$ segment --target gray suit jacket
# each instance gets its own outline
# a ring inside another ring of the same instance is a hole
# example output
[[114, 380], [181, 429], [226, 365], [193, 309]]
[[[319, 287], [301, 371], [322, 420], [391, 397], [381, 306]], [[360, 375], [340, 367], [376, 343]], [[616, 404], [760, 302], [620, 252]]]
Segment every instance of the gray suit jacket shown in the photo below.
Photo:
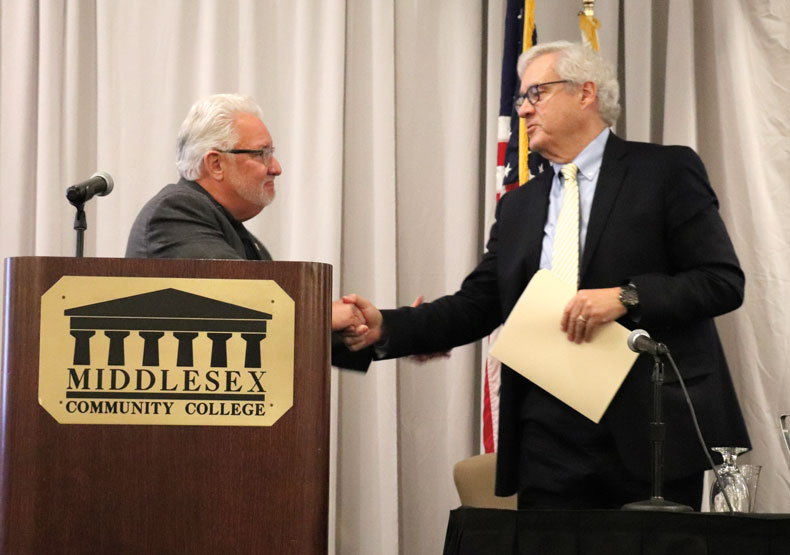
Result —
[[167, 185], [144, 206], [133, 224], [127, 245], [126, 258], [244, 259], [249, 260], [272, 260], [271, 256], [261, 242], [246, 230], [242, 223], [233, 218], [210, 194], [197, 183], [182, 178], [178, 183]]
[[[133, 224], [127, 244], [126, 258], [232, 259], [271, 261], [270, 254], [260, 241], [247, 231], [245, 227], [228, 213], [210, 194], [197, 183], [182, 178], [178, 183], [167, 185], [144, 206]], [[340, 367], [366, 371], [372, 359], [372, 349], [357, 353], [352, 353], [342, 345], [337, 337], [333, 337], [332, 364]]]

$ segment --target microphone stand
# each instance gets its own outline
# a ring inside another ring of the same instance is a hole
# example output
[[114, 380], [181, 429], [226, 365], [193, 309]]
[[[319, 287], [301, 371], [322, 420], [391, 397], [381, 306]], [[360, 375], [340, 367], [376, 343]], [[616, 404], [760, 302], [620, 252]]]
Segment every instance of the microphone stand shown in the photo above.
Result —
[[69, 201], [76, 209], [76, 213], [73, 228], [76, 232], [76, 252], [75, 256], [79, 258], [83, 257], [84, 243], [84, 233], [87, 228], [87, 222], [85, 212], [83, 208], [84, 206], [84, 202], [75, 202]]
[[689, 506], [663, 499], [663, 474], [664, 452], [665, 426], [663, 419], [662, 387], [664, 382], [664, 364], [660, 356], [668, 352], [665, 345], [658, 342], [657, 346], [651, 380], [653, 384], [653, 421], [650, 425], [650, 438], [652, 442], [652, 465], [651, 482], [652, 490], [650, 499], [629, 503], [623, 506], [622, 510], [649, 511], [690, 512], [694, 510]]
[[87, 180], [67, 188], [66, 193], [66, 198], [76, 209], [76, 213], [73, 227], [76, 232], [76, 257], [83, 258], [84, 242], [84, 233], [87, 228], [87, 222], [83, 204], [95, 195], [101, 196], [105, 196], [112, 191], [114, 184], [112, 177], [105, 172], [100, 172], [95, 173]]

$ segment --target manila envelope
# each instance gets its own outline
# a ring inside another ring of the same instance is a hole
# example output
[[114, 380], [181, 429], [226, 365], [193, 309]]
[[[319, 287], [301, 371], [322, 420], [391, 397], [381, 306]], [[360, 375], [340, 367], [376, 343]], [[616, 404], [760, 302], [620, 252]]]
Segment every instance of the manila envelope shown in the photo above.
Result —
[[547, 270], [539, 270], [532, 279], [511, 312], [490, 352], [497, 359], [593, 421], [597, 424], [638, 356], [627, 347], [627, 339], [630, 331], [616, 322], [612, 322], [599, 328], [592, 341], [579, 344], [570, 342], [559, 326], [564, 308], [575, 293], [575, 289]]

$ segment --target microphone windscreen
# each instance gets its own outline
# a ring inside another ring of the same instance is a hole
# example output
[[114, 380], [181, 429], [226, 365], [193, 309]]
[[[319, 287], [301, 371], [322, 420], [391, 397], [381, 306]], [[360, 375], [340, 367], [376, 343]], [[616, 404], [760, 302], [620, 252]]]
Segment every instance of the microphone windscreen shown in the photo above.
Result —
[[102, 192], [97, 195], [100, 196], [105, 196], [109, 194], [113, 190], [114, 184], [113, 178], [106, 172], [102, 171], [98, 171], [92, 175], [91, 178], [96, 177], [100, 177], [105, 181], [107, 185], [106, 189]]
[[629, 349], [635, 352], [639, 353], [640, 351], [637, 346], [636, 342], [639, 337], [643, 336], [650, 339], [648, 332], [642, 329], [638, 329], [631, 331], [628, 337], [627, 342]]

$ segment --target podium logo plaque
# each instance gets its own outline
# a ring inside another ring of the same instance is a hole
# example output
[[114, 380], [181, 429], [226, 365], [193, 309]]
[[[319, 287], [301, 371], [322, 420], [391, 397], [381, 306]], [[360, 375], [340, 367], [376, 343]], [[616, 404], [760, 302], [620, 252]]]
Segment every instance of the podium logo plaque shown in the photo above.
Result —
[[294, 301], [272, 280], [233, 280], [64, 276], [41, 297], [39, 378], [39, 404], [61, 424], [216, 425], [243, 426], [271, 426], [293, 405]]

